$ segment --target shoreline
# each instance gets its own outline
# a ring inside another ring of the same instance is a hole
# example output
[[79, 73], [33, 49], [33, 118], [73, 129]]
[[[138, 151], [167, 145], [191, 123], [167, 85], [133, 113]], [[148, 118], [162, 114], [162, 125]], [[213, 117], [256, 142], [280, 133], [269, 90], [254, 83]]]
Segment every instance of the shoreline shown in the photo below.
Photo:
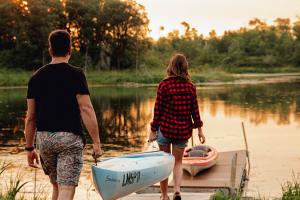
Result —
[[[234, 77], [238, 79], [231, 81], [219, 81], [203, 82], [199, 82], [193, 83], [197, 86], [209, 86], [232, 85], [240, 85], [267, 84], [285, 82], [294, 81], [298, 79], [300, 80], [300, 73], [296, 72], [297, 73], [277, 73], [251, 74], [232, 74], [233, 78]], [[157, 87], [159, 83], [144, 83], [126, 82], [122, 82], [124, 83], [108, 84], [100, 83], [98, 84], [88, 83], [90, 88], [116, 87], [132, 88], [147, 87]], [[26, 89], [28, 87], [24, 85], [19, 85], [21, 86], [0, 86], [0, 90], [22, 89]]]

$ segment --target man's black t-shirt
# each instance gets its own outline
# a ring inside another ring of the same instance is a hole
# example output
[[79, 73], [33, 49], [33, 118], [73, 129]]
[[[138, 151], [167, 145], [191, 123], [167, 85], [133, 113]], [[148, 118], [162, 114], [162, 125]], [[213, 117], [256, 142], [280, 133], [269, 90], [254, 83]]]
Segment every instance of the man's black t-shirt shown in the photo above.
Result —
[[85, 75], [81, 69], [66, 63], [60, 63], [56, 64], [48, 64], [39, 69], [31, 78], [28, 84], [27, 99], [35, 99], [36, 113], [37, 118], [36, 121], [37, 131], [59, 132], [58, 131], [70, 132], [81, 135], [83, 131], [81, 123], [80, 112], [76, 97], [77, 94], [85, 95], [89, 95], [89, 92]]

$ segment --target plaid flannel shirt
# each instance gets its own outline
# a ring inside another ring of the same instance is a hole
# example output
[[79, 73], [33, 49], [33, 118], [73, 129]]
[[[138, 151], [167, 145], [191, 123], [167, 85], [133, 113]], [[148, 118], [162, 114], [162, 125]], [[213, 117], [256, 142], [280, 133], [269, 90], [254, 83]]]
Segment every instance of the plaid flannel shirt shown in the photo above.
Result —
[[190, 82], [188, 82], [179, 77], [170, 77], [165, 79], [160, 83], [158, 87], [157, 94], [154, 111], [154, 117], [151, 123], [151, 130], [156, 132], [159, 128], [164, 137], [181, 140], [190, 138], [192, 134], [192, 129], [197, 128], [203, 126], [203, 122], [202, 122], [200, 117], [197, 99], [196, 91], [196, 87]]

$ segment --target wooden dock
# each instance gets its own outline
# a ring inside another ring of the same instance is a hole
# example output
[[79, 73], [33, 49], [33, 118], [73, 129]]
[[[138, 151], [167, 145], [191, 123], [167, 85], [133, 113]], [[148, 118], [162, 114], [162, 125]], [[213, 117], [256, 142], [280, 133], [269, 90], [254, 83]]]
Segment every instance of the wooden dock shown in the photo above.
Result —
[[[239, 150], [237, 151], [219, 152], [219, 155], [217, 163], [215, 166], [200, 173], [194, 177], [190, 176], [185, 170], [183, 174], [182, 184], [181, 188], [182, 192], [191, 192], [195, 193], [204, 192], [213, 192], [217, 190], [226, 190], [231, 193], [242, 190], [243, 187], [247, 178], [247, 159], [246, 150]], [[139, 194], [152, 193], [159, 193], [159, 183], [142, 190], [138, 192]], [[173, 180], [172, 182], [172, 174], [169, 179], [169, 189], [172, 193]]]
[[[159, 199], [160, 195], [161, 194], [156, 193], [154, 194], [132, 194], [128, 196], [124, 197], [118, 200], [155, 200]], [[214, 193], [181, 193], [182, 199], [187, 200], [210, 200], [213, 194]], [[169, 193], [169, 196], [171, 200], [172, 198], [172, 193]]]

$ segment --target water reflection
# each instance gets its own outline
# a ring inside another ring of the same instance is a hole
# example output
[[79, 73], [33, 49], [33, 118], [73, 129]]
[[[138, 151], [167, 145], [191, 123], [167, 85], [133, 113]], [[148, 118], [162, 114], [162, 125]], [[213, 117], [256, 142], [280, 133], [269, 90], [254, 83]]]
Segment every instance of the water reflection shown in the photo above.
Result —
[[201, 103], [200, 106], [205, 112], [209, 112], [210, 116], [215, 116], [220, 112], [224, 112], [225, 116], [229, 117], [232, 116], [238, 116], [242, 119], [249, 119], [249, 121], [257, 125], [266, 123], [270, 120], [274, 120], [277, 125], [285, 125], [290, 124], [293, 120], [300, 124], [300, 82], [295, 82], [293, 83], [283, 83], [263, 85], [253, 85], [249, 86], [245, 85], [241, 86], [229, 86], [212, 89], [199, 90], [199, 97]]
[[135, 89], [123, 88], [98, 89], [100, 88], [91, 90], [93, 104], [95, 109], [99, 124], [101, 140], [104, 144], [110, 144], [119, 145], [121, 151], [125, 147], [130, 148], [134, 151], [144, 149], [147, 138], [147, 128], [152, 116], [153, 97], [152, 96], [153, 91], [146, 88]]
[[[248, 120], [252, 123], [256, 125], [264, 124], [271, 120], [278, 125], [286, 125], [295, 122], [300, 125], [300, 92], [299, 90], [300, 82], [293, 82], [291, 83], [284, 83], [261, 85], [251, 85], [212, 87], [199, 88], [198, 93], [199, 102], [202, 115], [208, 115], [214, 117], [221, 114], [228, 118], [233, 117], [237, 117]], [[125, 147], [130, 151], [139, 151], [145, 149], [150, 120], [152, 118], [155, 95], [156, 88], [110, 88], [91, 88], [92, 100], [98, 120], [101, 133], [101, 140], [111, 150], [121, 151]], [[1, 145], [13, 145], [22, 143], [26, 102], [24, 99], [26, 92], [23, 88], [18, 90], [2, 90], [0, 94], [0, 141]]]

